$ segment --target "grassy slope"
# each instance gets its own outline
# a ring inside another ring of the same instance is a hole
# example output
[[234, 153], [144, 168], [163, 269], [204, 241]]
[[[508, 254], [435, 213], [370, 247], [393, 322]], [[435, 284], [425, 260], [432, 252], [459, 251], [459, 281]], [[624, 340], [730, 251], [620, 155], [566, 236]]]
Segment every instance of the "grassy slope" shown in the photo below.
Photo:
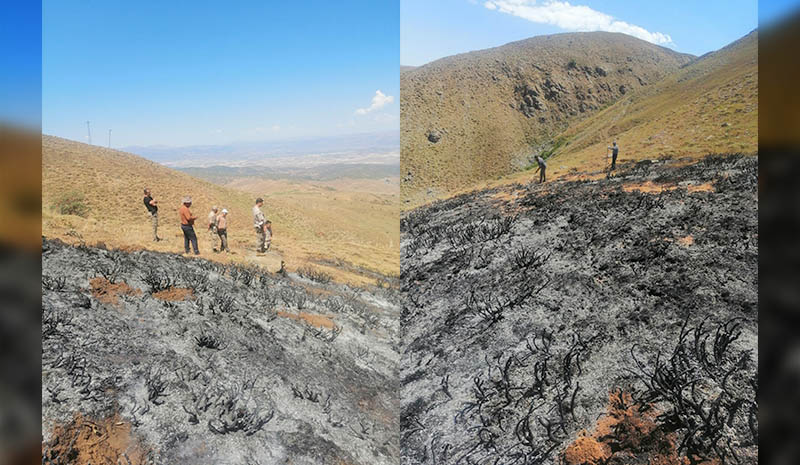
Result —
[[[432, 195], [451, 192], [480, 180], [497, 178], [525, 165], [534, 148], [548, 142], [556, 134], [566, 129], [569, 123], [589, 116], [622, 97], [620, 86], [624, 86], [626, 93], [657, 81], [692, 58], [622, 34], [600, 32], [565, 34], [537, 37], [496, 48], [449, 57], [401, 73], [401, 174], [412, 174], [401, 186], [404, 199], [415, 205], [431, 199], [427, 189], [433, 189]], [[537, 90], [546, 107], [527, 117], [519, 108], [525, 99], [519, 90], [526, 87]], [[554, 98], [545, 97], [545, 83], [548, 79], [564, 89]], [[433, 144], [426, 136], [431, 129], [441, 133], [441, 140]], [[605, 76], [595, 71], [598, 67], [604, 70]]]
[[710, 153], [734, 152], [753, 153], [757, 151], [758, 133], [758, 32], [754, 32], [718, 51], [702, 57], [652, 86], [647, 86], [628, 96], [591, 118], [575, 124], [558, 137], [569, 142], [557, 151], [549, 165], [554, 176], [572, 169], [588, 171], [604, 168], [606, 148], [615, 137], [621, 147], [620, 160], [636, 160], [664, 157], [700, 157]]
[[387, 274], [396, 275], [399, 264], [399, 196], [398, 179], [386, 180], [347, 179], [332, 181], [269, 180], [254, 178], [239, 178], [226, 185], [237, 190], [266, 195], [275, 203], [284, 206], [297, 214], [304, 230], [313, 231], [316, 237], [321, 239], [315, 243], [316, 249], [308, 252], [315, 259], [323, 260], [337, 258]]
[[[252, 227], [252, 208], [254, 194], [212, 184], [134, 155], [49, 136], [42, 136], [42, 234], [74, 242], [76, 233], [88, 243], [103, 242], [110, 246], [180, 252], [184, 248], [177, 212], [182, 196], [191, 195], [194, 201], [192, 212], [199, 217], [197, 229], [202, 256], [212, 259], [255, 262], [275, 272], [282, 257], [291, 271], [318, 255], [387, 274], [397, 274], [399, 269], [399, 254], [373, 253], [386, 250], [389, 246], [364, 243], [355, 240], [344, 243], [311, 226], [307, 213], [294, 209], [292, 203], [280, 198], [265, 195], [265, 213], [273, 222], [275, 253], [262, 257], [254, 255], [255, 237]], [[230, 210], [229, 243], [236, 255], [228, 256], [211, 253], [211, 241], [202, 224], [212, 204]], [[91, 210], [87, 218], [59, 214], [51, 208], [62, 194], [77, 190], [83, 193]], [[156, 244], [151, 241], [149, 217], [142, 203], [142, 190], [145, 185], [151, 187], [160, 203], [160, 235], [165, 241]], [[339, 279], [354, 282], [365, 282], [367, 278], [340, 269], [328, 268]], [[358, 218], [346, 218], [347, 222], [358, 224]]]

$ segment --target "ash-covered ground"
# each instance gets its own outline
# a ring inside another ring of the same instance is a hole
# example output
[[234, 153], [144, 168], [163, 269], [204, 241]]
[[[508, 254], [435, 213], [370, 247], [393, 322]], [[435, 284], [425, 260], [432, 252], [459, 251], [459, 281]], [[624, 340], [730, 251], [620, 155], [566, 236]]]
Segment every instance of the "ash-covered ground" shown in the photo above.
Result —
[[691, 166], [663, 159], [624, 165], [609, 179], [511, 186], [466, 194], [409, 212], [400, 223], [403, 291], [400, 412], [402, 464], [541, 464], [704, 463], [757, 463], [757, 213], [757, 156], [710, 156]]
[[267, 273], [248, 266], [226, 266], [200, 259], [146, 251], [126, 252], [65, 244], [43, 239], [42, 258], [42, 463], [57, 464], [85, 463], [224, 464], [393, 464], [399, 462], [398, 397], [399, 294], [395, 287], [354, 288], [329, 282], [324, 274], [304, 273], [312, 279]]

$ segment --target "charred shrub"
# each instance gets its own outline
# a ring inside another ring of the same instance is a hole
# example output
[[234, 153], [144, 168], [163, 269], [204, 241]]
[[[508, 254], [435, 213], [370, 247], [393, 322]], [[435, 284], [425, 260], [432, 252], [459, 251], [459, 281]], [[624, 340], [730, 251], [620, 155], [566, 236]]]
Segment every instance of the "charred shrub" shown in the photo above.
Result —
[[193, 290], [195, 294], [203, 293], [209, 289], [210, 283], [208, 276], [203, 273], [199, 273], [192, 270], [185, 270], [180, 275], [181, 280], [185, 286]]
[[302, 267], [298, 268], [297, 272], [300, 276], [313, 281], [323, 284], [330, 283], [333, 276], [317, 268], [307, 265]]
[[145, 380], [145, 385], [147, 389], [148, 396], [148, 400], [155, 405], [160, 405], [164, 403], [163, 397], [167, 395], [165, 393], [167, 386], [167, 380], [164, 372], [158, 369], [151, 369], [146, 373]]
[[112, 262], [96, 262], [93, 267], [96, 274], [106, 279], [110, 284], [115, 284], [118, 278], [129, 270], [129, 266], [127, 262], [121, 261], [116, 261]]
[[211, 349], [216, 350], [221, 349], [222, 343], [220, 339], [215, 335], [209, 332], [204, 332], [199, 336], [195, 336], [195, 341], [198, 347]]
[[[654, 405], [664, 410], [657, 418], [668, 432], [678, 432], [682, 438], [677, 451], [682, 452], [694, 463], [716, 459], [723, 463], [740, 463], [741, 450], [746, 447], [756, 445], [758, 440], [757, 423], [758, 406], [754, 399], [757, 382], [750, 351], [734, 349], [735, 343], [741, 335], [742, 319], [735, 318], [708, 329], [704, 321], [694, 327], [689, 327], [687, 318], [683, 323], [674, 348], [668, 356], [658, 353], [652, 364], [646, 364], [637, 358], [633, 347], [630, 351], [636, 368], [630, 371], [645, 387], [636, 394], [644, 409]], [[730, 440], [732, 433], [737, 437], [749, 437], [749, 441], [735, 444]]]
[[234, 309], [234, 304], [235, 300], [233, 296], [229, 295], [223, 291], [217, 290], [213, 295], [209, 303], [208, 307], [212, 312], [212, 314], [221, 313], [231, 313]]
[[250, 265], [240, 265], [236, 264], [229, 267], [228, 270], [229, 275], [233, 280], [241, 283], [245, 285], [245, 286], [249, 286], [259, 274], [258, 269]]
[[141, 278], [149, 287], [150, 293], [156, 293], [167, 289], [174, 286], [175, 282], [173, 278], [165, 270], [155, 267], [148, 267], [142, 274]]
[[59, 328], [71, 324], [71, 317], [68, 313], [60, 311], [43, 311], [42, 316], [42, 338], [45, 339], [49, 338], [59, 333]]
[[65, 290], [66, 286], [66, 276], [61, 276], [53, 277], [45, 275], [42, 275], [42, 285], [43, 289], [59, 292]]
[[209, 419], [207, 425], [211, 432], [222, 435], [241, 431], [247, 436], [253, 435], [262, 429], [274, 416], [274, 409], [267, 412], [262, 411], [252, 400], [248, 401], [245, 395], [245, 388], [239, 389], [227, 389], [222, 392], [218, 399], [213, 405], [213, 409], [210, 413], [213, 418]]

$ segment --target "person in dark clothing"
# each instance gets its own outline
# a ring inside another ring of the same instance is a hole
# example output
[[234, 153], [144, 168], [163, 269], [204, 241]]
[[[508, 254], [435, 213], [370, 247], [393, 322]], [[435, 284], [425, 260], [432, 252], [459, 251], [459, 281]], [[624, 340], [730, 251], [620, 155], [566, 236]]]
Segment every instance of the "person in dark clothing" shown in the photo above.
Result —
[[158, 222], [158, 201], [153, 199], [151, 191], [149, 188], [145, 188], [143, 202], [146, 208], [151, 216], [152, 227], [153, 231], [153, 241], [156, 242], [162, 240], [157, 236]]
[[615, 170], [615, 167], [618, 154], [619, 150], [616, 140], [614, 140], [611, 147], [610, 145], [607, 149], [611, 150], [612, 155], [611, 170]]
[[539, 182], [540, 183], [546, 182], [546, 170], [547, 166], [545, 161], [542, 157], [537, 155], [536, 157], [536, 161], [538, 165], [537, 171], [541, 172], [540, 173]]
[[193, 225], [197, 217], [193, 215], [189, 209], [192, 203], [191, 197], [185, 197], [183, 200], [183, 204], [180, 208], [179, 211], [181, 223], [181, 227], [184, 237], [185, 253], [190, 253], [190, 242], [191, 244], [195, 255], [199, 255], [199, 253], [197, 237], [194, 230]]

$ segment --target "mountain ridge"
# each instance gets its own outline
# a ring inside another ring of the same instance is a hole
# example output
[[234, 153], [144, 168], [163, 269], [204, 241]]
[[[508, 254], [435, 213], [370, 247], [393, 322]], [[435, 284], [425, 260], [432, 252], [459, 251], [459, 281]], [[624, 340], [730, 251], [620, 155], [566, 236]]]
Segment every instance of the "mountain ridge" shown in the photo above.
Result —
[[554, 135], [566, 129], [571, 122], [587, 117], [613, 103], [629, 92], [654, 83], [694, 58], [623, 34], [602, 32], [589, 32], [539, 36], [493, 48], [446, 57], [401, 73], [401, 171], [404, 178], [401, 186], [405, 199], [416, 203], [427, 198], [461, 188], [477, 180], [493, 179], [507, 174], [527, 164], [533, 147], [546, 144]]

